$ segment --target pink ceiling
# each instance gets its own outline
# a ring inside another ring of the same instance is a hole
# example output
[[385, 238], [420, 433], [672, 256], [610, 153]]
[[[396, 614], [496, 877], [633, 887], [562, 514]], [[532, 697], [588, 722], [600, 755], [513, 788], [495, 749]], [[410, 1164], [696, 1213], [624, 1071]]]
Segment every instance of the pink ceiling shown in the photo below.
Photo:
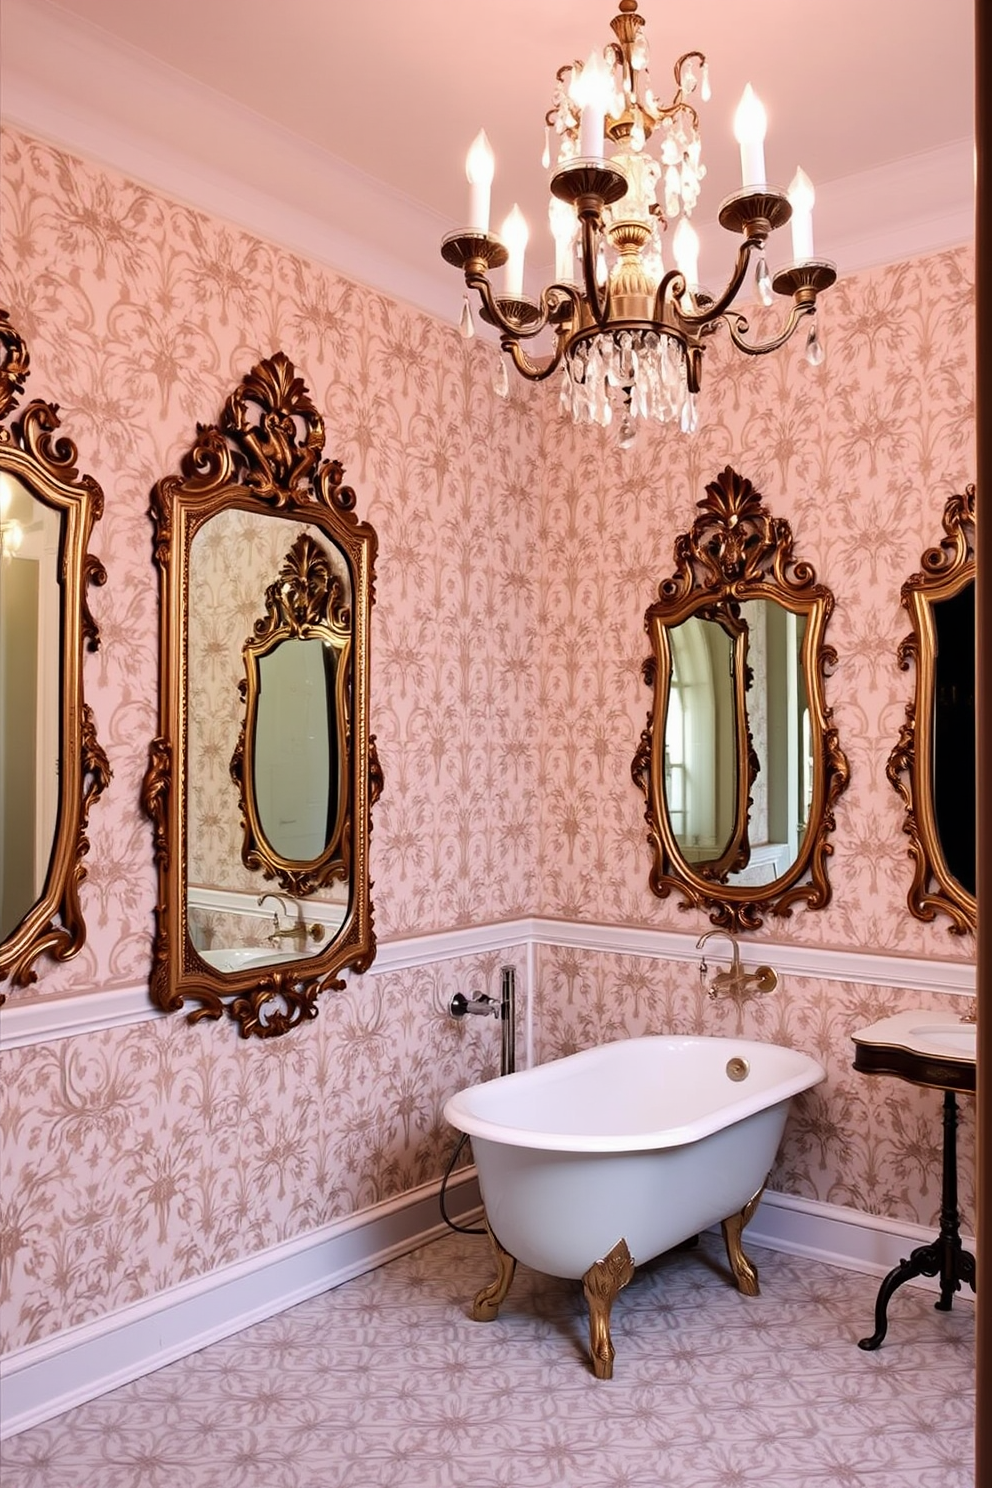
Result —
[[[457, 224], [465, 214], [464, 152], [483, 124], [497, 153], [494, 220], [517, 198], [536, 228], [546, 212], [542, 122], [557, 66], [609, 40], [614, 0], [502, 0], [487, 6], [436, 0], [187, 0], [57, 0], [62, 8], [238, 101]], [[970, 137], [972, 130], [972, 0], [710, 0], [643, 0], [655, 92], [667, 94], [672, 62], [683, 51], [698, 47], [709, 55], [713, 96], [704, 113], [704, 158], [710, 170], [698, 216], [711, 219], [722, 196], [737, 187], [737, 155], [731, 132], [731, 118], [745, 81], [751, 80], [770, 114], [766, 155], [770, 179], [786, 186], [798, 162], [817, 183], [830, 182]]]

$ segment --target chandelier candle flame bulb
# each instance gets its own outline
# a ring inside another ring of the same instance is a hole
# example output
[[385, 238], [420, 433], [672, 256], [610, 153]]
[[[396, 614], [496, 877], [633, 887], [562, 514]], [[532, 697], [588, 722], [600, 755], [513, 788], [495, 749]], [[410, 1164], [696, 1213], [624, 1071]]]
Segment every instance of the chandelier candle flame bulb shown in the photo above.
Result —
[[574, 210], [569, 204], [552, 195], [549, 204], [549, 221], [555, 245], [555, 280], [560, 283], [571, 283], [574, 276], [574, 262], [573, 247], [576, 230], [576, 218]]
[[699, 284], [699, 274], [698, 265], [700, 244], [698, 236], [688, 219], [683, 216], [679, 220], [673, 235], [672, 247], [676, 264], [686, 281], [686, 292], [682, 302], [688, 309], [692, 309], [691, 292]]
[[612, 78], [601, 54], [593, 52], [573, 81], [571, 93], [573, 100], [580, 108], [579, 156], [587, 158], [597, 158], [603, 156], [605, 120], [613, 89]]
[[494, 176], [494, 155], [483, 128], [473, 141], [466, 158], [466, 176], [470, 186], [469, 213], [469, 228], [484, 235], [489, 229], [491, 184]]
[[508, 257], [505, 268], [504, 293], [509, 298], [518, 298], [522, 296], [523, 290], [525, 250], [529, 235], [527, 223], [516, 202], [501, 226], [501, 236], [508, 252]]
[[815, 201], [815, 191], [812, 183], [800, 166], [797, 170], [788, 190], [788, 195], [792, 210], [791, 226], [793, 253], [793, 258], [796, 263], [807, 262], [814, 258], [813, 244], [812, 211]]
[[765, 110], [749, 82], [746, 86], [735, 114], [734, 133], [740, 148], [742, 184], [745, 188], [765, 185], [764, 141], [767, 122]]

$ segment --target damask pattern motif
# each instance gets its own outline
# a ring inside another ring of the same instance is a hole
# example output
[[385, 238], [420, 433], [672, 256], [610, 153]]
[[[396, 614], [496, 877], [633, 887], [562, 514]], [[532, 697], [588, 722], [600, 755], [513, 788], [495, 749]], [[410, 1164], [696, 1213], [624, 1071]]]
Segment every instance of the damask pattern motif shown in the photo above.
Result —
[[[901, 811], [883, 770], [912, 686], [894, 659], [905, 626], [898, 590], [938, 528], [945, 497], [974, 477], [969, 249], [843, 279], [820, 312], [827, 364], [815, 371], [789, 352], [753, 362], [712, 346], [696, 437], [651, 430], [625, 455], [603, 434], [560, 422], [554, 390], [514, 385], [506, 401], [491, 391], [492, 350], [325, 268], [11, 129], [2, 134], [0, 296], [30, 347], [37, 390], [60, 402], [63, 420], [107, 498], [93, 545], [110, 578], [94, 602], [103, 643], [85, 679], [115, 779], [91, 825], [84, 952], [14, 1000], [143, 984], [149, 973], [154, 893], [150, 832], [137, 807], [149, 739], [156, 733], [157, 613], [147, 496], [253, 363], [281, 348], [301, 369], [380, 546], [372, 650], [372, 718], [388, 789], [376, 807], [371, 862], [379, 940], [530, 915], [703, 931], [707, 924], [650, 895], [642, 803], [628, 770], [647, 712], [642, 617], [708, 478], [732, 461], [792, 524], [799, 548], [838, 596], [830, 633], [840, 661], [827, 689], [853, 776], [838, 812], [830, 909], [767, 927], [777, 940], [967, 959], [972, 948], [908, 916]], [[497, 992], [501, 960], [523, 961], [512, 949], [489, 958], [353, 979], [304, 1033], [254, 1049], [174, 1018], [5, 1054], [0, 1119], [5, 1240], [0, 1267], [5, 1349], [36, 1341], [437, 1176], [451, 1139], [439, 1113], [447, 1093], [493, 1069], [493, 1046], [444, 1016], [450, 995], [471, 985]], [[799, 979], [749, 1015], [749, 1030], [829, 1054], [830, 1080], [792, 1124], [774, 1181], [790, 1192], [927, 1222], [933, 1209], [937, 1154], [928, 1095], [852, 1076], [846, 1036], [902, 1002], [876, 989]], [[540, 1057], [643, 1028], [724, 1025], [727, 1009], [692, 999], [694, 968], [551, 949], [540, 961], [534, 1015]]]

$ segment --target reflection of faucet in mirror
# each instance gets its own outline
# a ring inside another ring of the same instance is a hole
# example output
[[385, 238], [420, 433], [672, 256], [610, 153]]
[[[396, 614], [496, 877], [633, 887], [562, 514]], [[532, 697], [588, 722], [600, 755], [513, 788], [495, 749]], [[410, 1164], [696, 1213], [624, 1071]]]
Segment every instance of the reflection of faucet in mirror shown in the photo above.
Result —
[[[281, 894], [270, 892], [259, 896], [258, 904], [261, 909], [269, 898], [275, 901], [277, 906], [273, 916], [274, 928], [267, 938], [271, 943], [278, 943], [285, 940], [293, 943], [298, 953], [305, 950], [310, 939], [317, 944], [323, 939], [324, 926], [317, 922], [308, 927], [303, 917], [303, 906], [297, 901], [291, 901]], [[292, 924], [280, 926], [279, 911], [280, 905], [288, 917], [295, 906], [296, 916]]]
[[[768, 965], [758, 966], [754, 972], [746, 972], [741, 965], [739, 944], [734, 936], [724, 931], [713, 930], [704, 934], [697, 943], [697, 949], [702, 949], [706, 941], [717, 934], [729, 940], [732, 950], [731, 964], [729, 969], [715, 973], [709, 985], [709, 994], [711, 998], [727, 997], [736, 1003], [738, 1007], [758, 996], [773, 991], [778, 983], [777, 973]], [[708, 969], [705, 953], [700, 963], [700, 981], [705, 986]]]

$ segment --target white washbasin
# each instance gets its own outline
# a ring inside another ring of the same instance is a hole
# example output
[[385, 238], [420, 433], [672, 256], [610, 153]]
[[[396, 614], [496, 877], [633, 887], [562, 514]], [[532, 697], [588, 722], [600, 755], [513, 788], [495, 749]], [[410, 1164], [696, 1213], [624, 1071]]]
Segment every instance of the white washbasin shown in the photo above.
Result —
[[283, 950], [254, 946], [242, 947], [220, 948], [200, 950], [197, 953], [201, 959], [213, 968], [222, 972], [231, 972], [283, 963], [300, 958]]
[[953, 1023], [945, 1024], [930, 1024], [911, 1027], [908, 1031], [908, 1037], [931, 1049], [935, 1048], [956, 1057], [972, 1060], [976, 1059], [976, 1028], [975, 1024]]

